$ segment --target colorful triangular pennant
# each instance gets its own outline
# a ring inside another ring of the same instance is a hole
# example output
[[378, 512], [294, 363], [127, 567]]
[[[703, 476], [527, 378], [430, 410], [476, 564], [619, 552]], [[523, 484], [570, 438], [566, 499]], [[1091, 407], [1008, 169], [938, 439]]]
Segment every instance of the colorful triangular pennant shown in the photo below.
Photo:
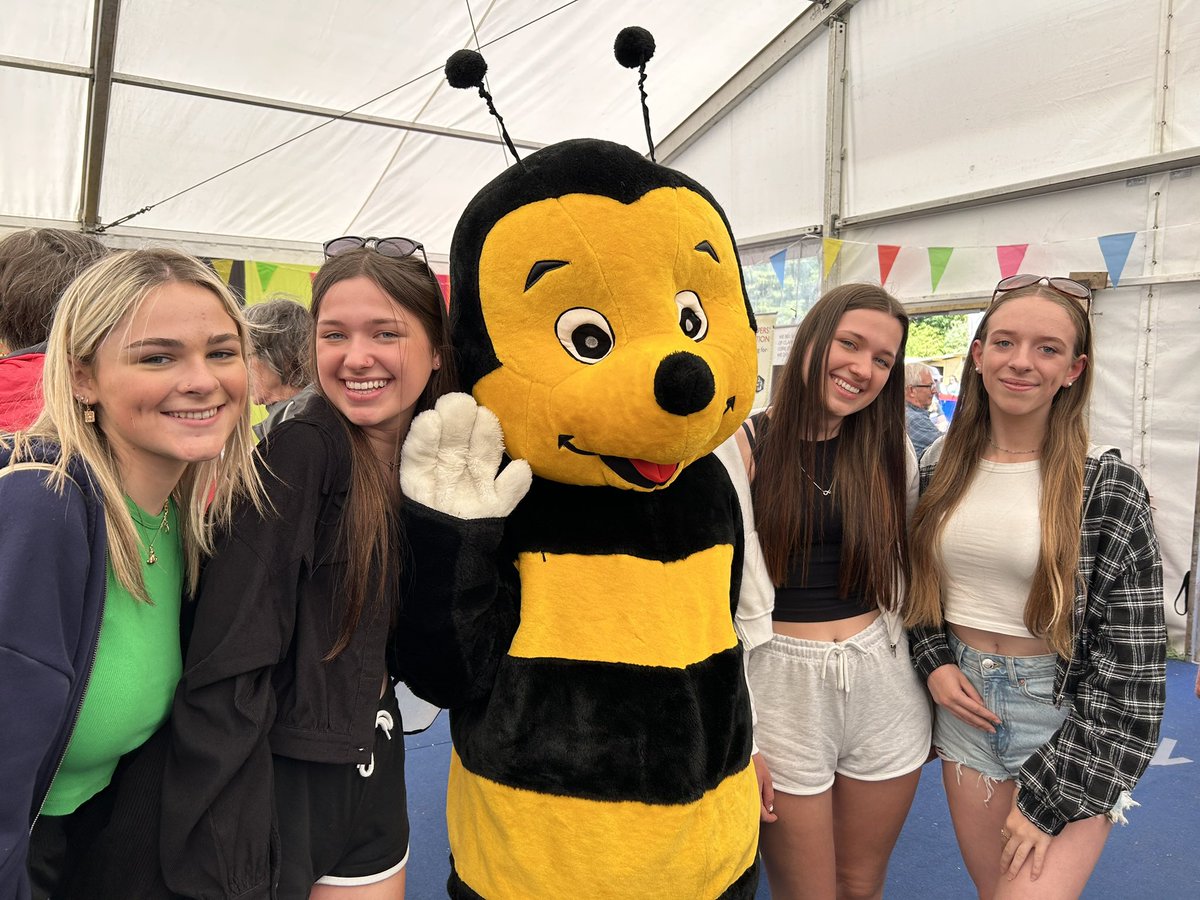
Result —
[[895, 261], [901, 249], [900, 245], [891, 245], [879, 244], [877, 248], [878, 255], [880, 284], [885, 286]]
[[1022, 262], [1028, 248], [1029, 244], [1020, 244], [1016, 245], [1005, 245], [997, 246], [996, 251], [1001, 279], [1007, 278], [1018, 273]]
[[951, 247], [929, 247], [928, 252], [931, 274], [931, 293], [935, 293], [955, 248]]
[[822, 242], [823, 258], [823, 279], [827, 279], [832, 268], [835, 263], [842, 248], [844, 242], [839, 239], [825, 237]]
[[256, 262], [255, 264], [259, 280], [260, 286], [265, 292], [273, 275], [278, 268], [278, 264], [266, 262]]
[[1101, 236], [1097, 238], [1100, 249], [1103, 255], [1108, 273], [1114, 287], [1118, 286], [1122, 273], [1137, 232], [1127, 232]]
[[785, 249], [777, 252], [770, 257], [770, 261], [780, 285], [783, 286], [785, 282], [787, 251], [786, 247]]

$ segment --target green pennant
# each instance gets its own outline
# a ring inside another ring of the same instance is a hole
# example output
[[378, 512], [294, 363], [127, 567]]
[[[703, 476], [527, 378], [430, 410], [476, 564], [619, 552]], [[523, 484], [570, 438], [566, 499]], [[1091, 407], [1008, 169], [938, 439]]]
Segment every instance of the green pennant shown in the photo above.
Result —
[[273, 275], [278, 268], [278, 264], [263, 262], [256, 262], [255, 264], [261, 288], [262, 288], [265, 292]]
[[928, 251], [931, 274], [931, 293], [935, 293], [955, 247], [929, 247]]

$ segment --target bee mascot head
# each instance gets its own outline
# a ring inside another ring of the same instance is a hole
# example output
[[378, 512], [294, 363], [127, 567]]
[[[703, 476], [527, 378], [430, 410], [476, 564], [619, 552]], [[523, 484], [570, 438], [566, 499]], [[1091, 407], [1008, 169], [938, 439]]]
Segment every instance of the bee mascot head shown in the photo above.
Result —
[[[499, 418], [510, 455], [528, 460], [535, 475], [558, 482], [650, 491], [668, 486], [688, 464], [714, 450], [749, 415], [757, 372], [755, 326], [729, 224], [716, 200], [696, 181], [618, 144], [588, 139], [551, 144], [512, 166], [477, 193], [455, 228], [451, 254], [453, 333], [464, 385]], [[487, 64], [473, 51], [460, 51], [447, 62], [447, 77], [454, 87], [476, 87], [496, 114], [482, 83]], [[615, 48], [624, 65], [642, 67], [653, 52], [653, 39], [643, 29], [624, 29]]]

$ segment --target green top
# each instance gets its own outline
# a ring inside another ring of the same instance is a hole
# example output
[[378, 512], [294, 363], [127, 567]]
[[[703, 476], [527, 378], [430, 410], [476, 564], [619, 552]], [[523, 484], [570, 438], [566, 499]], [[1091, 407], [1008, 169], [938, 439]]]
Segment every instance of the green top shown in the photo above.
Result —
[[[111, 564], [107, 564], [107, 592], [95, 662], [80, 713], [59, 771], [53, 781], [42, 810], [42, 815], [68, 815], [108, 785], [120, 757], [144, 743], [167, 719], [182, 670], [179, 629], [184, 564], [175, 506], [170, 504], [166, 527], [161, 527], [162, 515], [144, 512], [126, 496], [125, 502], [134, 520], [142, 548], [142, 576], [153, 606], [138, 601], [116, 580]], [[152, 566], [146, 562], [151, 546], [156, 560]]]

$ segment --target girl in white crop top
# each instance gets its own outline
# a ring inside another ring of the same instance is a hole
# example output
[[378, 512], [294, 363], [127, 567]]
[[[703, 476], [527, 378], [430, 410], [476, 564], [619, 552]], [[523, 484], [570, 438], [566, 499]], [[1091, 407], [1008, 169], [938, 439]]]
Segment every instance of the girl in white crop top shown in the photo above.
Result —
[[910, 536], [912, 578], [905, 618], [913, 639], [913, 659], [937, 706], [933, 741], [943, 761], [943, 778], [960, 848], [980, 897], [1077, 897], [1084, 888], [1112, 825], [1132, 803], [1129, 794], [1156, 747], [1165, 686], [1165, 653], [1160, 560], [1145, 489], [1135, 470], [1111, 455], [1090, 459], [1084, 417], [1090, 385], [1090, 289], [1069, 279], [1019, 275], [1001, 281], [975, 335], [956, 413], [948, 434], [923, 458], [921, 499]]

